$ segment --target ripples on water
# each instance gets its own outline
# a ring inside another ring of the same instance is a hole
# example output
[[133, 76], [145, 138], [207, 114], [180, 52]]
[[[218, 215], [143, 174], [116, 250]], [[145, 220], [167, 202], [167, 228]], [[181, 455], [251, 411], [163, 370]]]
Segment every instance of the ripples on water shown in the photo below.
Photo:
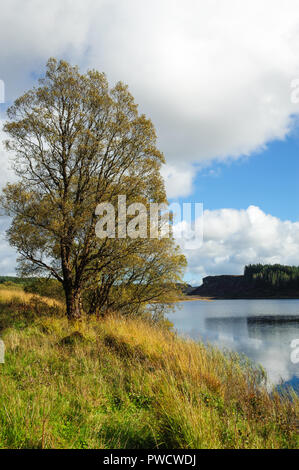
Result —
[[299, 392], [299, 362], [295, 363], [291, 362], [291, 342], [295, 339], [299, 339], [299, 300], [293, 299], [256, 300], [252, 299], [249, 300], [218, 300], [209, 302], [203, 301], [192, 301], [177, 303], [175, 307], [175, 312], [167, 315], [179, 332], [197, 340], [202, 340], [246, 355], [257, 363], [261, 364], [267, 373], [269, 382], [274, 385], [278, 385], [283, 382], [285, 386], [291, 386]]

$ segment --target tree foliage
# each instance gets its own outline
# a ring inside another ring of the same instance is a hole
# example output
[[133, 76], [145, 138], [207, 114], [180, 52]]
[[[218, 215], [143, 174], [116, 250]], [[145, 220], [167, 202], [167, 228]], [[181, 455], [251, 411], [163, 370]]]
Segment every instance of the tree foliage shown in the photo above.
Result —
[[8, 215], [13, 217], [11, 226], [7, 233], [10, 244], [18, 250], [19, 272], [25, 276], [50, 276], [61, 283], [65, 293], [68, 317], [73, 318], [81, 315], [82, 307], [90, 313], [102, 313], [112, 309], [119, 309], [125, 312], [138, 312], [146, 302], [165, 300], [180, 278], [186, 259], [181, 255], [172, 238], [97, 238], [95, 232], [97, 217], [95, 213], [96, 206], [102, 202], [110, 202], [117, 208], [118, 195], [126, 195], [127, 203], [142, 202], [148, 207], [150, 202], [167, 203], [165, 189], [159, 170], [165, 159], [156, 146], [156, 133], [151, 121], [138, 112], [137, 106], [126, 85], [120, 82], [110, 89], [105, 74], [92, 70], [84, 74], [66, 62], [50, 59], [47, 65], [45, 77], [39, 80], [39, 85], [18, 98], [8, 110], [8, 121], [4, 128], [9, 137], [5, 147], [13, 152], [14, 166], [19, 182], [7, 184], [3, 192], [2, 204]]
[[285, 288], [299, 288], [299, 266], [286, 266], [278, 264], [272, 265], [268, 265], [256, 264], [254, 265], [250, 265], [245, 267], [244, 274], [245, 278], [255, 283], [256, 286], [262, 287]]

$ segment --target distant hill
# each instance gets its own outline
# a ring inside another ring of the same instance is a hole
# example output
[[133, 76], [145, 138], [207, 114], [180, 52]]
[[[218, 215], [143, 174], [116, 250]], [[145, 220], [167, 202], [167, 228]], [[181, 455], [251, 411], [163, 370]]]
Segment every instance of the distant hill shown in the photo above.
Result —
[[189, 295], [194, 295], [202, 297], [221, 298], [225, 299], [242, 298], [299, 298], [299, 268], [295, 266], [271, 265], [263, 265], [262, 264], [245, 266], [244, 275], [228, 275], [208, 276], [203, 279], [203, 284], [190, 292]]

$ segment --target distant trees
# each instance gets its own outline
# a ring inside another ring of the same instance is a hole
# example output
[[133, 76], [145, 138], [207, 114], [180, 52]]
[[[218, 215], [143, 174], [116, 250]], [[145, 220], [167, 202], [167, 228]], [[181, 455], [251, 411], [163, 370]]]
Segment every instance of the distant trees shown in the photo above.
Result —
[[108, 202], [117, 207], [118, 195], [125, 195], [127, 204], [142, 203], [147, 207], [151, 202], [159, 204], [167, 203], [163, 180], [160, 174], [160, 168], [165, 159], [156, 146], [156, 133], [151, 121], [138, 113], [137, 106], [126, 85], [120, 82], [110, 89], [105, 74], [92, 70], [84, 74], [66, 62], [50, 59], [47, 65], [46, 74], [39, 82], [39, 87], [32, 89], [16, 100], [8, 110], [9, 119], [4, 128], [9, 137], [6, 148], [13, 152], [15, 170], [19, 178], [17, 183], [9, 184], [4, 188], [1, 203], [7, 214], [12, 217], [12, 224], [7, 233], [9, 242], [19, 253], [19, 272], [25, 276], [47, 276], [57, 280], [64, 289], [68, 318], [79, 318], [83, 310], [89, 313], [103, 313], [109, 310], [128, 312], [138, 312], [146, 302], [168, 300], [170, 291], [180, 282], [185, 259], [174, 243], [173, 238], [97, 238], [95, 231], [97, 221], [96, 206], [102, 202]]
[[62, 284], [55, 279], [41, 278], [34, 278], [27, 281], [24, 285], [24, 291], [30, 293], [55, 299], [60, 301], [64, 301], [64, 293], [63, 289]]
[[255, 285], [259, 287], [270, 287], [283, 289], [292, 288], [299, 288], [299, 267], [295, 266], [286, 266], [278, 264], [272, 265], [255, 264], [246, 266], [244, 270], [244, 275], [247, 280], [254, 282]]

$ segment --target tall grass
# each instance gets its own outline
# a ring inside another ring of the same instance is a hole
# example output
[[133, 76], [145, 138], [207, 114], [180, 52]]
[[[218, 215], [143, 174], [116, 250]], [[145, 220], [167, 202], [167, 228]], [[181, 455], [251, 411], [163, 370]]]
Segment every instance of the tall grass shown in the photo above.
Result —
[[17, 285], [7, 286], [2, 286], [0, 283], [0, 304], [5, 304], [10, 303], [15, 301], [18, 303], [23, 303], [27, 304], [34, 299], [39, 299], [45, 303], [49, 306], [57, 306], [62, 307], [63, 303], [51, 298], [37, 296], [36, 294], [26, 293], [22, 288]]
[[1, 334], [6, 346], [5, 364], [0, 364], [0, 447], [5, 448], [254, 448], [298, 448], [298, 431], [299, 401], [295, 395], [290, 399], [268, 391], [263, 381], [263, 372], [235, 354], [226, 355], [216, 349], [183, 339], [168, 330], [157, 327], [144, 320], [114, 316], [100, 320], [92, 319], [71, 323], [63, 316], [61, 306], [29, 295], [11, 296], [0, 291], [0, 322]]

